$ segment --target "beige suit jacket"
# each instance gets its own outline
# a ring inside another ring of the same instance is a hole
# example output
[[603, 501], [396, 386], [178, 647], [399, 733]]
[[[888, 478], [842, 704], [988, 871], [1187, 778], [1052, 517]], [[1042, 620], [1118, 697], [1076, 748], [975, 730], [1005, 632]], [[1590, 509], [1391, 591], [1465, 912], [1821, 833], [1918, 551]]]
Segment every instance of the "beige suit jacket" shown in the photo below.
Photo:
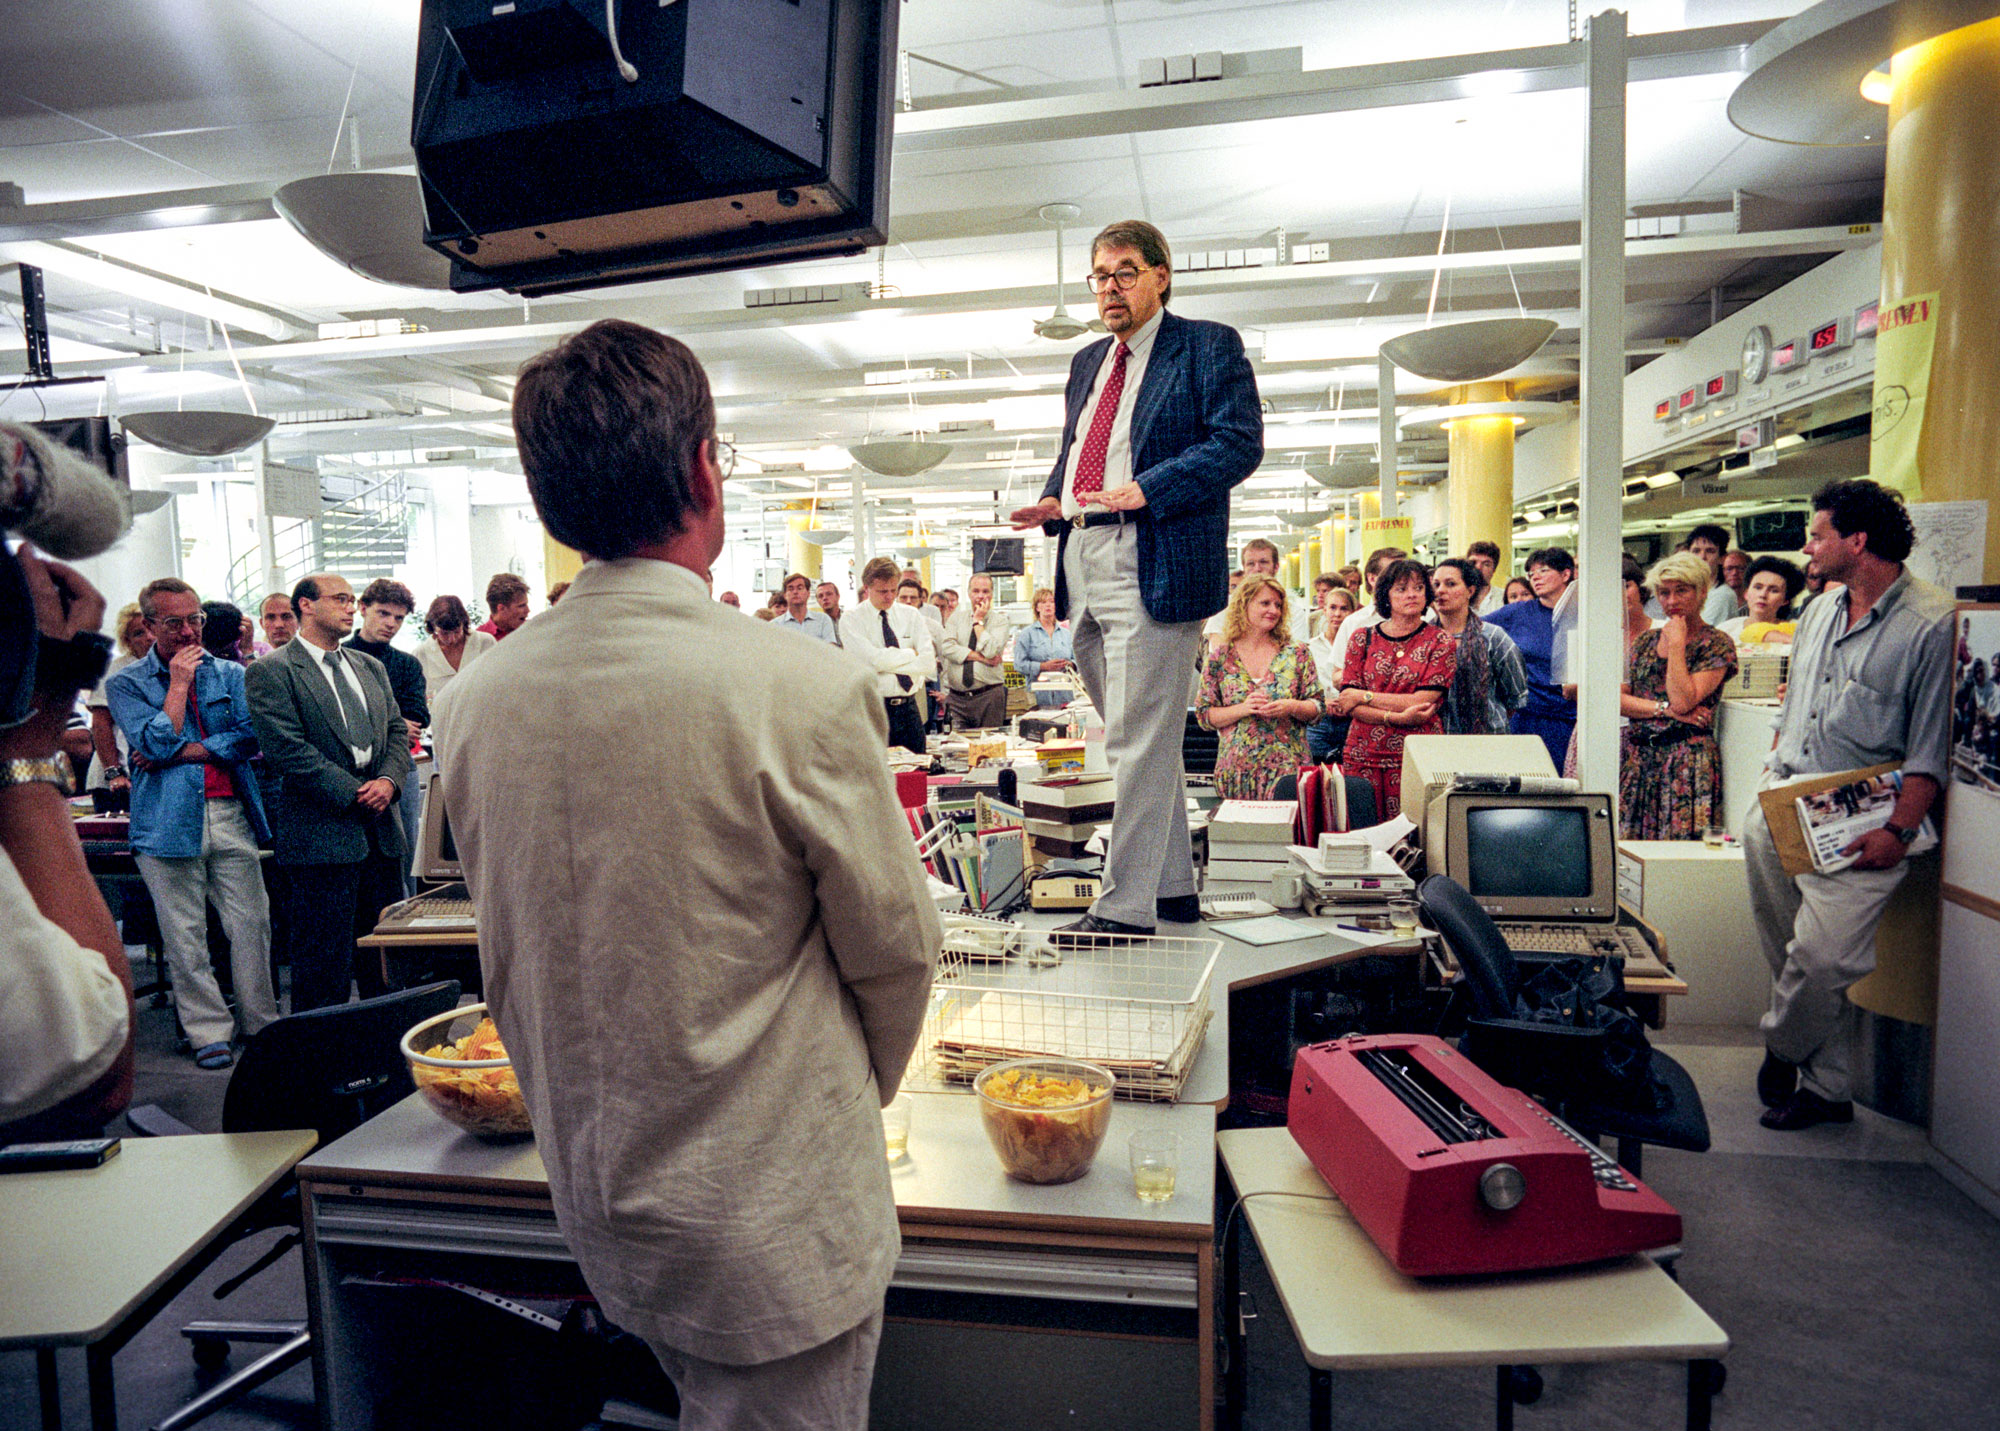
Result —
[[587, 564], [559, 603], [456, 676], [436, 711], [439, 773], [478, 916], [485, 990], [526, 1096], [561, 1230], [611, 1319], [638, 1335], [708, 1360], [748, 1365], [823, 1344], [878, 1310], [900, 1245], [877, 1109], [898, 1085], [919, 1035], [941, 932], [885, 762], [886, 719], [871, 667], [839, 649], [741, 619], [680, 567], [637, 559]]

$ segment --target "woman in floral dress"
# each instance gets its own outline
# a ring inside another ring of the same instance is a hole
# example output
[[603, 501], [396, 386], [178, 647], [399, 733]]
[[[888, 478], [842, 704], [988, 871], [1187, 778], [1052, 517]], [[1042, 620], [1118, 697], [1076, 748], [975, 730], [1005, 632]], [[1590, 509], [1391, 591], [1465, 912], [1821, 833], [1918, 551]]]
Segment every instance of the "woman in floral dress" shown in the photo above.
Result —
[[1703, 620], [1700, 612], [1712, 580], [1706, 562], [1690, 553], [1674, 553], [1654, 566], [1649, 579], [1667, 619], [1662, 627], [1640, 633], [1630, 645], [1630, 675], [1621, 695], [1620, 708], [1627, 721], [1620, 770], [1621, 838], [1644, 840], [1700, 839], [1705, 828], [1723, 823], [1721, 763], [1713, 726], [1723, 684], [1738, 666], [1731, 637]]
[[1206, 656], [1197, 708], [1197, 720], [1221, 736], [1214, 776], [1218, 795], [1226, 799], [1271, 799], [1276, 782], [1309, 762], [1306, 728], [1326, 712], [1321, 685], [1308, 647], [1287, 637], [1291, 628], [1288, 595], [1282, 586], [1264, 575], [1245, 576], [1226, 609], [1221, 640], [1212, 644]]
[[1441, 706], [1455, 676], [1457, 640], [1449, 633], [1423, 619], [1435, 596], [1429, 572], [1422, 562], [1404, 557], [1383, 570], [1375, 590], [1376, 609], [1384, 620], [1353, 635], [1345, 660], [1341, 691], [1332, 712], [1352, 717], [1341, 763], [1343, 772], [1368, 779], [1374, 789], [1378, 822], [1399, 814], [1403, 740], [1409, 734], [1442, 734]]

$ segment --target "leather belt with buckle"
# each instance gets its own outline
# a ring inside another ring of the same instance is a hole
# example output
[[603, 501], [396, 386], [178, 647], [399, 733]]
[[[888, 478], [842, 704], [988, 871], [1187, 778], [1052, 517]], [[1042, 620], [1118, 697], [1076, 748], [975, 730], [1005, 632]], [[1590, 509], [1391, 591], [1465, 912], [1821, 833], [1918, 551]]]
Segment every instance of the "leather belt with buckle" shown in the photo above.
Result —
[[1128, 520], [1128, 513], [1122, 510], [1101, 512], [1080, 512], [1069, 520], [1072, 526], [1078, 529], [1092, 528], [1110, 525], [1124, 525]]

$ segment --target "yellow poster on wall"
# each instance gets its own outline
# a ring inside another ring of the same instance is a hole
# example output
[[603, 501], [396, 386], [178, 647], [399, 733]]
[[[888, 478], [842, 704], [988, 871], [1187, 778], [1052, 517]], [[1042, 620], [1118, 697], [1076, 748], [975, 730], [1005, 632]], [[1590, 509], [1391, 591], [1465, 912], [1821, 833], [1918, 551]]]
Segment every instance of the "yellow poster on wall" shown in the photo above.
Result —
[[1408, 518], [1364, 518], [1361, 523], [1360, 553], [1365, 561], [1366, 554], [1386, 546], [1392, 546], [1409, 553], [1413, 548], [1413, 521]]
[[1871, 425], [1870, 474], [1873, 479], [1902, 493], [1908, 502], [1922, 499], [1919, 450], [1937, 323], [1938, 293], [1932, 292], [1880, 303]]

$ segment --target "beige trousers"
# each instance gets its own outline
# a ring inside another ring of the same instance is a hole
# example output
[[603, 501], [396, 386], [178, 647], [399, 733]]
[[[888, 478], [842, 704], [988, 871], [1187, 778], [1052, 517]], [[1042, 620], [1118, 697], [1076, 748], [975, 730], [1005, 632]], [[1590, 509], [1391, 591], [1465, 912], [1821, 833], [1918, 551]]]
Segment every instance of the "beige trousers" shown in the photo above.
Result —
[[733, 1365], [707, 1361], [666, 1346], [654, 1345], [654, 1351], [681, 1398], [681, 1431], [867, 1431], [874, 1366], [884, 1321], [879, 1308], [871, 1317], [826, 1343], [777, 1361], [748, 1365]]

